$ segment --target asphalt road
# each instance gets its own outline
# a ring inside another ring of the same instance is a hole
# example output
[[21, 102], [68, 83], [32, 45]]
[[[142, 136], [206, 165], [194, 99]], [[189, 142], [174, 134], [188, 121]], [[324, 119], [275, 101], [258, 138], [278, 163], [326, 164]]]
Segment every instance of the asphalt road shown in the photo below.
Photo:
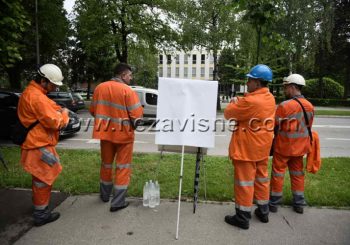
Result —
[[[350, 117], [316, 117], [314, 121], [313, 129], [319, 132], [321, 144], [321, 157], [340, 156], [350, 156]], [[92, 139], [92, 128], [93, 122], [87, 110], [78, 112], [79, 116], [82, 120], [83, 124], [80, 132], [73, 136], [64, 138], [60, 140], [58, 147], [64, 148], [83, 149], [99, 149], [99, 141]], [[230, 141], [231, 133], [227, 128], [227, 121], [225, 124], [223, 120], [219, 120], [215, 140], [215, 148], [208, 149], [208, 155], [228, 156], [228, 146]], [[155, 128], [146, 125], [143, 132], [136, 132], [136, 139], [134, 149], [137, 152], [158, 152], [158, 147], [155, 143]], [[219, 114], [217, 118], [222, 119], [223, 115]]]

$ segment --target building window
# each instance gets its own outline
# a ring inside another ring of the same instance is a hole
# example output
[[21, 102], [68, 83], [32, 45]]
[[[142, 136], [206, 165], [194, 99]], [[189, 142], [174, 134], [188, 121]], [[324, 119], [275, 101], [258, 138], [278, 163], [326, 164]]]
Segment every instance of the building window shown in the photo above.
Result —
[[184, 77], [187, 78], [188, 76], [188, 69], [186, 66], [184, 69]]
[[188, 64], [188, 57], [190, 57], [186, 54], [184, 54], [184, 64]]
[[171, 68], [170, 65], [167, 69], [167, 77], [171, 77]]
[[163, 67], [159, 68], [159, 77], [163, 77], [163, 68], [161, 68]]
[[209, 75], [212, 80], [213, 78], [213, 67], [210, 67], [209, 70]]
[[171, 64], [171, 55], [167, 55], [167, 64]]
[[196, 77], [196, 68], [194, 68], [196, 67], [192, 68], [192, 77]]
[[179, 75], [179, 69], [180, 68], [176, 67], [176, 70], [175, 77], [177, 77], [178, 79]]
[[179, 64], [179, 55], [176, 55], [176, 64]]
[[193, 54], [192, 57], [192, 64], [196, 64], [196, 54]]
[[201, 54], [201, 64], [205, 64], [205, 54]]
[[203, 66], [201, 69], [201, 77], [205, 77], [205, 68]]
[[163, 64], [163, 55], [159, 55], [159, 64]]
[[209, 55], [209, 63], [212, 64], [214, 63], [214, 57], [211, 55]]

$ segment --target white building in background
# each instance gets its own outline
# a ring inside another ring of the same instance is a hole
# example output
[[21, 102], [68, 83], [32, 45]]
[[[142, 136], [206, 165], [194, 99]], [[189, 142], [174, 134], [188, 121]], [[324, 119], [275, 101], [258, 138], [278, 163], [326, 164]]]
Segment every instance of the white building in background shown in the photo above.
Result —
[[213, 57], [212, 53], [205, 51], [193, 50], [188, 52], [180, 51], [170, 54], [163, 53], [159, 54], [158, 71], [158, 76], [161, 77], [186, 78], [202, 80], [212, 80], [214, 67]]

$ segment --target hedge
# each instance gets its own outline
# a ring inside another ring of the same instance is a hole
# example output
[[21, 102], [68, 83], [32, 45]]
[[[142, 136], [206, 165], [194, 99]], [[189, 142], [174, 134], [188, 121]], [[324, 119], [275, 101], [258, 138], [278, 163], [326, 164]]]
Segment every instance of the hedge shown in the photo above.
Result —
[[[330, 99], [312, 98], [307, 98], [307, 100], [311, 102], [314, 106], [335, 106], [350, 107], [350, 100], [342, 99]], [[278, 104], [287, 99], [283, 96], [278, 96], [280, 97], [275, 97], [277, 105]]]
[[[312, 98], [321, 98], [321, 94], [323, 95], [322, 98], [325, 98], [330, 99], [328, 98], [338, 99], [342, 98], [342, 97], [344, 93], [344, 87], [332, 79], [330, 78], [324, 77], [322, 80], [322, 87], [321, 85], [320, 87], [319, 80], [317, 79], [311, 79], [306, 81], [306, 86], [302, 88], [302, 93], [305, 97]], [[321, 86], [323, 91], [323, 93], [321, 93]]]

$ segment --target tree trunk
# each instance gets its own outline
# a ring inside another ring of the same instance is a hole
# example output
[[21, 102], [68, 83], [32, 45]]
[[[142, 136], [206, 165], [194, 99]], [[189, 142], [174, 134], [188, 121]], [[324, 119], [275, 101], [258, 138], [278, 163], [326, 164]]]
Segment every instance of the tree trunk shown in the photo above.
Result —
[[15, 67], [7, 68], [6, 71], [7, 73], [9, 78], [10, 88], [12, 89], [16, 89], [20, 90], [21, 88], [21, 83], [20, 79], [21, 75], [21, 72], [18, 66], [13, 66]]
[[256, 38], [258, 38], [257, 43], [256, 60], [256, 64], [259, 64], [259, 60], [261, 45], [261, 30], [262, 30], [261, 26], [258, 26], [257, 29], [257, 33], [258, 37]]
[[349, 65], [346, 70], [346, 75], [344, 85], [344, 99], [347, 99], [350, 93], [350, 70]]
[[[215, 48], [213, 51], [213, 61], [214, 65], [213, 74], [213, 80], [216, 81], [217, 79], [217, 51]], [[221, 110], [220, 97], [220, 93], [219, 86], [218, 86], [217, 103], [217, 110]]]

